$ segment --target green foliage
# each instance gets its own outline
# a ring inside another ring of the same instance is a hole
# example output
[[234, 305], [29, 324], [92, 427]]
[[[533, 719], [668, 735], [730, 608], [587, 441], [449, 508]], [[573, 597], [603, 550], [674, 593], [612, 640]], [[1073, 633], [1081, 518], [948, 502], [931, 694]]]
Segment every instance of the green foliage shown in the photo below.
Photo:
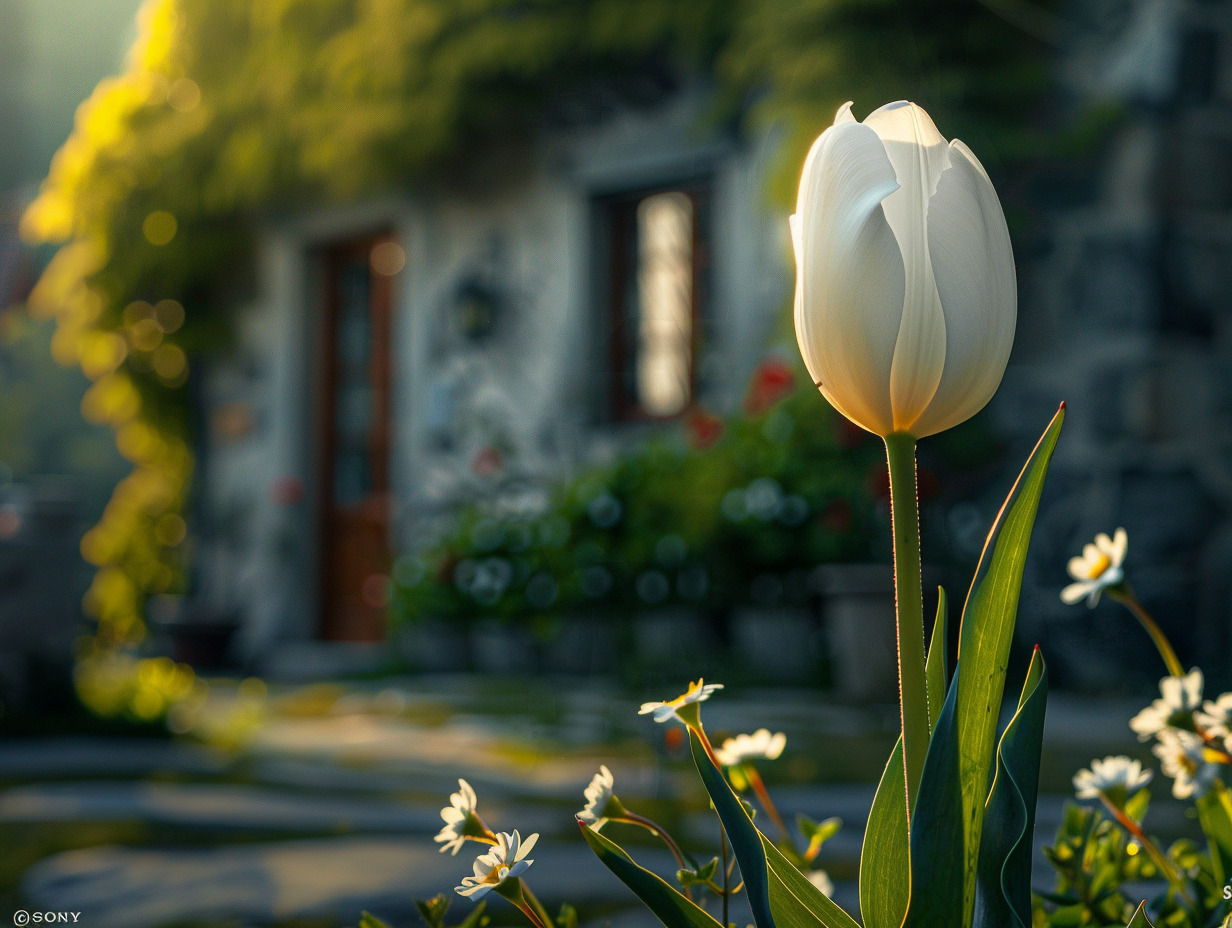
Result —
[[708, 755], [695, 732], [689, 732], [695, 765], [726, 831], [736, 857], [757, 928], [859, 928], [854, 920], [812, 884], [801, 872], [770, 840], [760, 833], [742, 803]]
[[859, 872], [859, 886], [861, 914], [866, 928], [901, 928], [910, 898], [910, 865], [904, 760], [901, 735], [887, 763], [873, 800], [862, 847]]
[[[451, 905], [452, 899], [443, 892], [427, 900], [414, 900], [421, 918], [429, 928], [446, 928], [445, 917]], [[465, 918], [452, 928], [484, 928], [492, 921], [486, 913], [487, 900], [480, 900], [469, 911]], [[360, 928], [367, 928], [362, 922]], [[563, 924], [560, 928], [568, 928]]]
[[368, 912], [362, 912], [359, 924], [359, 928], [392, 928], [387, 923]]
[[[1003, 695], [1006, 653], [1015, 622], [1017, 599], [1031, 531], [1048, 466], [1063, 421], [1063, 408], [1049, 425], [1010, 494], [991, 533], [964, 612], [961, 659], [932, 733], [917, 803], [908, 828], [902, 738], [896, 746], [873, 802], [861, 862], [860, 901], [866, 928], [963, 926], [1027, 928], [1033, 917], [1030, 908], [1031, 847], [1047, 687], [1043, 660], [1036, 651], [1016, 710], [996, 750], [996, 776], [990, 791], [987, 783], [993, 760], [992, 738]], [[713, 758], [693, 705], [681, 719], [688, 726], [693, 760], [737, 859], [756, 928], [856, 928], [857, 922], [813, 885], [797, 865], [761, 832]], [[934, 635], [934, 682], [938, 679], [944, 636]], [[804, 830], [811, 839], [824, 827], [810, 822]], [[583, 829], [594, 849], [598, 840]]]
[[666, 928], [724, 928], [715, 919], [655, 874], [637, 865], [624, 850], [597, 831], [579, 821], [579, 826], [585, 840], [601, 861], [644, 902]]
[[983, 839], [980, 845], [975, 924], [1031, 928], [1031, 876], [1040, 762], [1047, 697], [1047, 672], [1038, 647], [1033, 656], [1016, 712], [1005, 729], [998, 748], [995, 778], [987, 801]]
[[1043, 850], [1045, 857], [1057, 873], [1055, 887], [1051, 891], [1040, 893], [1036, 902], [1037, 908], [1046, 913], [1047, 924], [1055, 926], [1124, 926], [1132, 916], [1134, 907], [1121, 889], [1126, 884], [1158, 878], [1158, 869], [1137, 843], [1132, 841], [1122, 828], [1098, 810], [1068, 804], [1053, 844]]
[[608, 465], [584, 472], [556, 489], [545, 512], [500, 518], [480, 504], [462, 513], [456, 530], [416, 558], [405, 558], [395, 570], [394, 617], [406, 621], [428, 616], [464, 622], [475, 616], [510, 618], [560, 613], [579, 608], [619, 614], [668, 602], [720, 607], [770, 596], [802, 601], [809, 593], [807, 575], [819, 563], [868, 559], [877, 518], [867, 487], [880, 471], [878, 443], [854, 432], [818, 402], [814, 388], [806, 385], [765, 411], [733, 417], [713, 445], [687, 444], [680, 435], [655, 439]]
[[[843, 100], [855, 96], [861, 111], [910, 93], [982, 152], [1040, 152], [1041, 140], [1010, 129], [1041, 90], [1046, 64], [1038, 42], [981, 6], [961, 0], [897, 3], [880, 0], [467, 0], [338, 0], [148, 0], [126, 73], [96, 88], [22, 226], [32, 241], [62, 244], [30, 300], [36, 311], [57, 318], [56, 357], [94, 379], [87, 415], [114, 428], [120, 450], [133, 466], [83, 550], [100, 571], [89, 601], [105, 645], [139, 642], [144, 598], [182, 585], [182, 513], [193, 466], [186, 390], [192, 361], [229, 340], [229, 312], [250, 286], [253, 227], [258, 217], [305, 202], [320, 206], [386, 191], [415, 190], [463, 172], [497, 140], [514, 150], [539, 118], [591, 89], [631, 86], [645, 72], [708, 74], [728, 104], [723, 119], [774, 123], [785, 128], [778, 198], [782, 203], [804, 150]], [[1051, 20], [1036, 12], [1029, 31], [1046, 32]]]

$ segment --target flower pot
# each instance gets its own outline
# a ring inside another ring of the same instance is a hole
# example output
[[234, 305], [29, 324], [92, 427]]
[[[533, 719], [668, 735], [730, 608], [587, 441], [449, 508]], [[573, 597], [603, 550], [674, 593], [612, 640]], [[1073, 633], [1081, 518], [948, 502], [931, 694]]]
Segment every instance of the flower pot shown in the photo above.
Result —
[[604, 615], [576, 615], [563, 617], [556, 632], [544, 646], [545, 670], [550, 673], [577, 674], [610, 674], [616, 671], [619, 658], [618, 636], [613, 620]]
[[535, 641], [529, 629], [524, 626], [489, 620], [476, 623], [469, 634], [474, 668], [477, 672], [502, 675], [517, 675], [534, 673], [538, 666]]
[[471, 645], [467, 632], [455, 624], [439, 619], [426, 618], [417, 620], [399, 630], [395, 640], [396, 651], [414, 670], [424, 672], [456, 673], [466, 671], [471, 663]]
[[752, 674], [769, 682], [809, 683], [816, 680], [822, 655], [819, 625], [806, 608], [789, 606], [767, 607], [745, 606], [734, 610], [732, 617], [732, 643], [737, 657]]
[[838, 696], [853, 701], [873, 701], [896, 702], [898, 692], [897, 639], [895, 615], [895, 598], [892, 569], [888, 565], [874, 564], [828, 564], [817, 571], [823, 595], [823, 613], [827, 643], [831, 660], [831, 676]]

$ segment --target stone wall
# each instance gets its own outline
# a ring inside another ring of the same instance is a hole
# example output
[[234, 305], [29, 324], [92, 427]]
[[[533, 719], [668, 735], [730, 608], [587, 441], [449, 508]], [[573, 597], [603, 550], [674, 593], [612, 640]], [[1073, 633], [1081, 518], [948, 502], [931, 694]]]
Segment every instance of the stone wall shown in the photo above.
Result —
[[1020, 628], [1025, 638], [1051, 642], [1060, 679], [1080, 686], [1127, 687], [1160, 675], [1160, 662], [1128, 613], [1112, 602], [1093, 611], [1061, 605], [1056, 594], [1066, 580], [1065, 561], [1096, 533], [1124, 526], [1131, 537], [1126, 571], [1133, 586], [1173, 639], [1183, 661], [1225, 681], [1232, 671], [1230, 574], [1232, 563], [1232, 198], [1232, 3], [1143, 0], [1116, 3], [1088, 0], [1071, 11], [1073, 29], [1060, 57], [1062, 103], [1072, 117], [1095, 105], [1118, 105], [1120, 117], [1085, 165], [1067, 167], [1066, 183], [1040, 184], [1043, 221], [1019, 243], [1020, 335], [993, 415], [1022, 458], [1059, 399], [1068, 401], [1069, 413], [1040, 517]]

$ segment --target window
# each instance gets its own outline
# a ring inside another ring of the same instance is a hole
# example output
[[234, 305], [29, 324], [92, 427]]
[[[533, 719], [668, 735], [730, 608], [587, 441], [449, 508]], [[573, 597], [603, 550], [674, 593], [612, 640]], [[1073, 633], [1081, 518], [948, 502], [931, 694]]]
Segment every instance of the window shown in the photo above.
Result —
[[696, 185], [638, 193], [600, 202], [600, 241], [607, 254], [605, 329], [610, 373], [606, 398], [610, 418], [623, 421], [672, 418], [684, 412], [695, 400], [695, 359], [698, 343], [705, 245], [703, 233], [706, 201], [703, 188]]

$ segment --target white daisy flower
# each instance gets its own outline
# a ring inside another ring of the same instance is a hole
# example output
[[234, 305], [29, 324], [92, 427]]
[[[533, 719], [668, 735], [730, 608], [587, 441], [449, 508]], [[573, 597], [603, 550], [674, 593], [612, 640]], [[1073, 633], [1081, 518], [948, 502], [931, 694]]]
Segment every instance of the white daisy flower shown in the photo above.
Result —
[[733, 738], [727, 738], [715, 753], [720, 762], [725, 766], [734, 766], [749, 760], [762, 759], [774, 760], [780, 756], [785, 746], [786, 736], [781, 732], [773, 734], [766, 728], [762, 728], [751, 734], [740, 734]]
[[1194, 712], [1202, 705], [1203, 675], [1201, 669], [1195, 668], [1183, 677], [1168, 676], [1161, 679], [1160, 684], [1161, 698], [1155, 700], [1129, 722], [1130, 728], [1137, 733], [1140, 741], [1145, 741], [1180, 722], [1189, 722]]
[[672, 700], [665, 702], [648, 702], [643, 704], [639, 710], [640, 715], [652, 713], [654, 721], [660, 723], [673, 718], [684, 723], [677, 710], [687, 705], [704, 701], [714, 692], [723, 688], [723, 684], [704, 684], [700, 677], [696, 682], [691, 684], [684, 694]]
[[437, 843], [442, 843], [441, 853], [448, 851], [455, 856], [464, 844], [467, 837], [477, 837], [483, 835], [485, 831], [476, 814], [477, 798], [475, 792], [468, 782], [459, 778], [459, 791], [450, 795], [450, 805], [441, 810], [441, 815], [445, 825], [434, 839]]
[[1198, 735], [1188, 731], [1164, 728], [1158, 735], [1158, 743], [1151, 748], [1160, 760], [1164, 774], [1174, 779], [1172, 793], [1176, 799], [1197, 798], [1204, 794], [1223, 770], [1223, 765], [1210, 761], [1204, 740]]
[[515, 830], [512, 834], [500, 832], [497, 836], [497, 844], [489, 851], [477, 858], [474, 864], [474, 876], [462, 878], [462, 884], [454, 888], [457, 893], [476, 900], [482, 897], [508, 879], [516, 879], [529, 868], [533, 861], [524, 859], [533, 847], [539, 837], [537, 833], [531, 835], [523, 842], [520, 837], [519, 832]]
[[601, 765], [599, 770], [583, 793], [587, 801], [583, 810], [577, 814], [575, 818], [598, 831], [611, 818], [622, 816], [625, 811], [619, 800], [613, 793], [614, 779], [610, 771], [605, 765]]
[[1082, 769], [1073, 778], [1077, 799], [1097, 799], [1102, 794], [1111, 794], [1122, 800], [1135, 793], [1153, 779], [1153, 771], [1143, 769], [1140, 761], [1121, 755], [1093, 761], [1090, 769]]
[[1200, 711], [1195, 712], [1194, 718], [1198, 725], [1210, 735], [1216, 738], [1232, 739], [1232, 693], [1224, 693], [1213, 701], [1207, 700]]
[[1082, 556], [1072, 557], [1068, 563], [1068, 572], [1075, 582], [1065, 587], [1060, 594], [1062, 601], [1072, 605], [1086, 598], [1088, 606], [1093, 607], [1097, 604], [1103, 591], [1124, 581], [1124, 575], [1122, 567], [1127, 550], [1127, 534], [1123, 528], [1117, 528], [1113, 538], [1104, 533], [1097, 534], [1093, 544], [1085, 544]]
[[832, 897], [834, 892], [834, 884], [826, 871], [822, 870], [811, 870], [806, 873], [807, 878], [811, 884], [821, 891], [826, 897]]

